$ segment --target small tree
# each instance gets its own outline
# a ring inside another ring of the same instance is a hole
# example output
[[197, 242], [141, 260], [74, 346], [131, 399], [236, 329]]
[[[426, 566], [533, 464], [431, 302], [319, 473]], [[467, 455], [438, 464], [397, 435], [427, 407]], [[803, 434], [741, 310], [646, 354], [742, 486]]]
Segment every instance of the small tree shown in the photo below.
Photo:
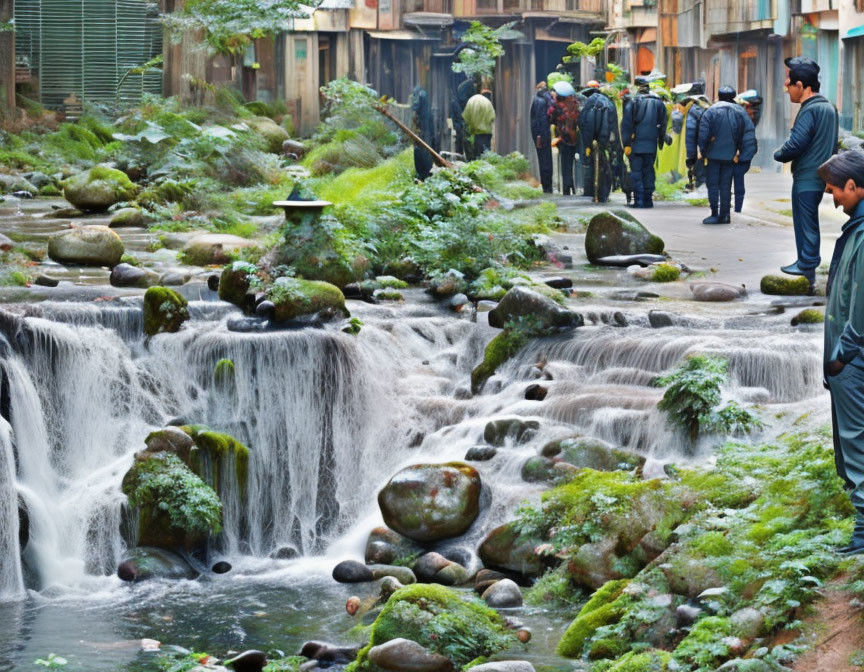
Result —
[[462, 73], [472, 79], [477, 77], [489, 78], [493, 76], [497, 58], [504, 54], [504, 49], [500, 41], [502, 35], [511, 29], [513, 23], [509, 23], [495, 29], [477, 21], [472, 21], [468, 29], [463, 36], [463, 42], [469, 46], [461, 50], [457, 62], [452, 63], [452, 70], [457, 73]]
[[251, 44], [253, 40], [271, 36], [285, 29], [293, 18], [308, 18], [307, 7], [314, 9], [321, 0], [311, 0], [302, 4], [297, 0], [187, 0], [183, 8], [175, 13], [163, 15], [163, 22], [175, 35], [188, 30], [202, 30], [206, 41], [215, 52], [226, 54], [238, 54]]

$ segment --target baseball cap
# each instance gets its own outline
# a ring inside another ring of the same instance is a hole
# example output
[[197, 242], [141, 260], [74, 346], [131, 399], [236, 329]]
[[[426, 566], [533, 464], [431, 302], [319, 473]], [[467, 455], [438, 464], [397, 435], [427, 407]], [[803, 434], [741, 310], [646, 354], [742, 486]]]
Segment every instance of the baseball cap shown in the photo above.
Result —
[[569, 83], [565, 81], [559, 81], [554, 84], [553, 88], [556, 94], [562, 97], [567, 97], [571, 96], [575, 94], [575, 90], [573, 86]]
[[820, 71], [819, 65], [811, 58], [805, 56], [789, 57], [783, 61], [790, 72], [790, 75], [794, 75], [803, 79], [810, 79], [817, 78]]

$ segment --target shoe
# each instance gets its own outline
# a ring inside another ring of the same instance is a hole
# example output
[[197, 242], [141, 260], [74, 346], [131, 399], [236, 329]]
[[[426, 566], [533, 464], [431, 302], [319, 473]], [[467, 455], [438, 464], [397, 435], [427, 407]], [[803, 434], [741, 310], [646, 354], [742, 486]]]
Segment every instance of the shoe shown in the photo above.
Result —
[[730, 215], [726, 213], [725, 217], [724, 215], [719, 216], [717, 224], [730, 224], [731, 222]]
[[780, 271], [786, 274], [798, 276], [802, 276], [807, 275], [807, 271], [799, 267], [799, 262], [797, 261], [787, 266], [781, 267]]
[[712, 215], [702, 220], [704, 224], [709, 225], [718, 224], [722, 223], [718, 215]]

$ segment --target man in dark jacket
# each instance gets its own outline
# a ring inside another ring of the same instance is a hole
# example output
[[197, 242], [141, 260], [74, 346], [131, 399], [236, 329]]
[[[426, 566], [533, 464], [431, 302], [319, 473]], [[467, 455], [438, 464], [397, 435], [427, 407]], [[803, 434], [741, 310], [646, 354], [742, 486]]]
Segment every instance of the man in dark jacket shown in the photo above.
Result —
[[718, 101], [704, 112], [699, 124], [698, 143], [700, 153], [707, 161], [707, 169], [706, 178], [711, 215], [703, 220], [703, 224], [730, 224], [731, 196], [734, 163], [743, 146], [744, 132], [744, 123], [738, 111], [741, 107], [734, 103], [736, 92], [731, 86], [722, 86], [718, 92]]
[[837, 110], [825, 97], [819, 94], [820, 86], [818, 75], [820, 68], [811, 58], [797, 57], [785, 60], [788, 71], [786, 85], [791, 101], [801, 105], [789, 138], [782, 147], [775, 152], [774, 159], [783, 163], [791, 161], [793, 177], [792, 200], [793, 223], [798, 257], [795, 263], [781, 268], [782, 272], [792, 275], [802, 275], [808, 278], [812, 286], [815, 280], [815, 270], [821, 262], [818, 211], [826, 184], [818, 175], [818, 168], [836, 152], [839, 120]]
[[685, 135], [686, 165], [691, 174], [692, 186], [698, 187], [705, 182], [705, 167], [704, 162], [698, 162], [698, 133], [699, 123], [703, 114], [711, 105], [710, 101], [705, 95], [705, 82], [700, 79], [693, 83], [689, 95], [686, 99]]
[[545, 81], [537, 84], [530, 112], [530, 119], [531, 131], [537, 153], [541, 185], [544, 193], [552, 193], [553, 163], [551, 147], [551, 133], [548, 112], [554, 102]]
[[[414, 114], [414, 123], [417, 134], [431, 147], [437, 151], [437, 144], [435, 140], [434, 126], [427, 92], [423, 87], [418, 85], [414, 90], [412, 96], [412, 110]], [[431, 173], [434, 164], [432, 156], [427, 150], [415, 145], [414, 150], [414, 160], [416, 176], [421, 181], [426, 179]]]
[[595, 202], [604, 203], [608, 201], [613, 181], [612, 165], [614, 157], [621, 153], [616, 105], [601, 89], [598, 82], [592, 80], [583, 94], [588, 97], [580, 115], [580, 123], [584, 160], [584, 194], [591, 197]]
[[654, 164], [657, 152], [663, 145], [666, 135], [668, 117], [665, 105], [660, 97], [650, 91], [649, 80], [644, 77], [637, 77], [635, 81], [640, 91], [625, 108], [621, 126], [621, 136], [625, 154], [629, 156], [634, 196], [633, 208], [653, 208], [653, 194], [655, 183]]
[[741, 118], [744, 130], [741, 148], [733, 166], [734, 191], [735, 199], [735, 213], [741, 213], [745, 194], [745, 175], [749, 171], [752, 160], [758, 150], [754, 123], [746, 108], [736, 101], [738, 114]]

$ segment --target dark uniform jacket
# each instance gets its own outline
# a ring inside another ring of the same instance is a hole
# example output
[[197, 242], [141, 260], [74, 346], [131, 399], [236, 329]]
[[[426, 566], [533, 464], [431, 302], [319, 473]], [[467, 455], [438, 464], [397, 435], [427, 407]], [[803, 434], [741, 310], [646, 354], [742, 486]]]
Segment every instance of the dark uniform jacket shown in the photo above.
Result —
[[823, 191], [826, 185], [818, 176], [818, 167], [835, 153], [838, 139], [838, 113], [832, 104], [822, 95], [816, 94], [804, 102], [800, 108], [788, 139], [774, 155], [775, 160], [783, 163], [791, 161], [793, 176], [797, 187], [801, 190]]
[[582, 110], [580, 117], [580, 124], [582, 139], [585, 147], [590, 147], [595, 139], [601, 148], [609, 147], [617, 137], [617, 111], [615, 105], [607, 96], [599, 91], [589, 97]]
[[698, 144], [702, 156], [710, 160], [725, 161], [732, 161], [741, 148], [744, 134], [744, 122], [737, 110], [741, 107], [733, 102], [719, 101], [704, 112], [699, 123]]
[[697, 159], [698, 150], [698, 131], [701, 118], [708, 107], [708, 99], [702, 96], [692, 98], [692, 103], [688, 109], [686, 120], [685, 137], [686, 153], [687, 159]]
[[654, 154], [663, 145], [666, 133], [668, 116], [665, 105], [661, 98], [653, 93], [640, 93], [625, 107], [621, 127], [622, 145], [631, 147], [633, 153]]
[[537, 91], [532, 103], [530, 113], [530, 121], [532, 140], [535, 144], [539, 135], [544, 146], [548, 146], [551, 140], [549, 114], [548, 116], [549, 109], [553, 102], [551, 95], [546, 91]]
[[741, 146], [739, 150], [739, 162], [749, 162], [754, 158], [758, 148], [758, 144], [756, 138], [755, 125], [751, 117], [746, 108], [736, 103], [737, 112], [741, 117], [743, 128], [743, 133]]

